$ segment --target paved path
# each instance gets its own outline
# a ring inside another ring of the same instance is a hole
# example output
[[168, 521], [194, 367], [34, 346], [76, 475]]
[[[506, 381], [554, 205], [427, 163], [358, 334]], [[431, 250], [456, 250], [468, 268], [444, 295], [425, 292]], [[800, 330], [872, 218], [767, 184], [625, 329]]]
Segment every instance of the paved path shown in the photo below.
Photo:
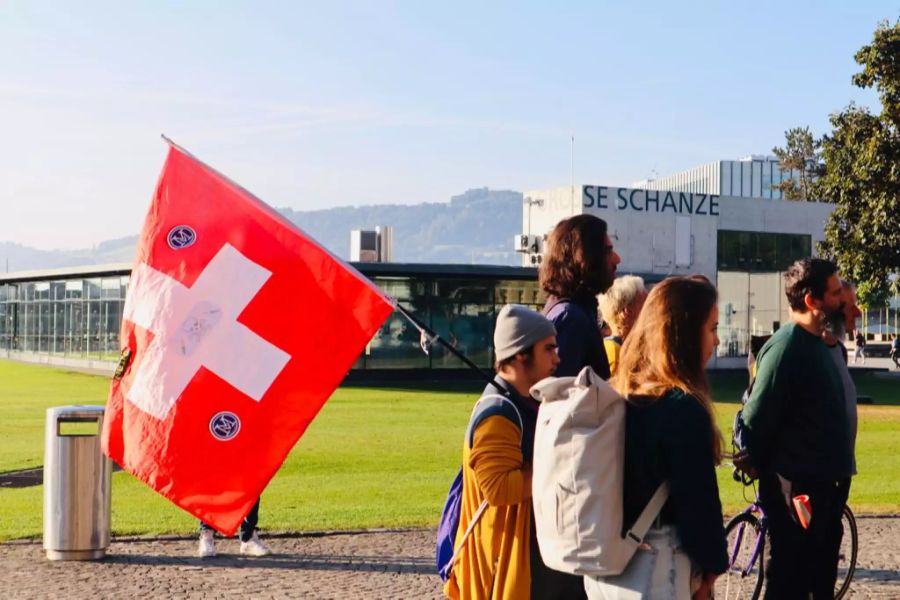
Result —
[[[158, 597], [173, 598], [396, 598], [401, 599], [440, 598], [440, 586], [432, 564], [434, 532], [429, 530], [308, 536], [266, 536], [276, 555], [263, 558], [244, 558], [237, 555], [238, 541], [218, 540], [219, 557], [201, 560], [193, 557], [197, 542], [192, 539], [154, 539], [118, 540], [113, 543], [105, 560], [96, 562], [52, 562], [45, 559], [40, 543], [0, 543], [0, 598], [62, 598], [66, 600], [112, 598]], [[900, 598], [900, 518], [859, 518], [861, 543], [859, 564], [851, 598]]]

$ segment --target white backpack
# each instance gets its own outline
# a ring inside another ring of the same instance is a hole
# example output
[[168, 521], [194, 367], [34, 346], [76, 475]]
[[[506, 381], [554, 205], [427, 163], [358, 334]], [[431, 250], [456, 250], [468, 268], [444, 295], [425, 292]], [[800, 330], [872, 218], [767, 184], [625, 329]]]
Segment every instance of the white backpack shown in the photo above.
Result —
[[531, 395], [540, 402], [534, 446], [532, 490], [536, 532], [543, 563], [552, 569], [573, 574], [600, 577], [620, 574], [628, 564], [667, 499], [668, 489], [665, 483], [660, 486], [632, 528], [622, 537], [625, 418], [625, 401], [588, 366], [575, 377], [547, 378], [531, 387]]

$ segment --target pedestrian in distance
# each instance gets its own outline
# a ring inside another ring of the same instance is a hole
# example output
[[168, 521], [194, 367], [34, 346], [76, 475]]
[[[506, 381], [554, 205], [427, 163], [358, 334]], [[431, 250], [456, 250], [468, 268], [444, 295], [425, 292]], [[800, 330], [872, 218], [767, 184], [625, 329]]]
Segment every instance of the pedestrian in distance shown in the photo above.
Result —
[[855, 347], [853, 365], [858, 363], [864, 365], [866, 358], [866, 340], [865, 335], [860, 331], [858, 329], [855, 338]]

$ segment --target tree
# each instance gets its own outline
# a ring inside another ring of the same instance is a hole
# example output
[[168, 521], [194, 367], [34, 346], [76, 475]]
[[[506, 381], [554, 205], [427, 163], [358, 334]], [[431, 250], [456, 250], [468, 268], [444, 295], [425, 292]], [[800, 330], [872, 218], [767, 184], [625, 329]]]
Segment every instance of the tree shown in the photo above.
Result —
[[820, 156], [821, 140], [816, 140], [808, 127], [801, 128], [797, 127], [785, 131], [786, 143], [784, 148], [774, 147], [773, 152], [779, 160], [779, 165], [782, 172], [787, 173], [794, 171], [799, 174], [799, 178], [789, 178], [771, 187], [781, 190], [785, 199], [806, 201], [813, 199], [811, 195], [813, 183], [824, 171]]
[[843, 275], [860, 284], [862, 304], [880, 305], [890, 286], [891, 274], [900, 272], [900, 20], [892, 26], [885, 20], [877, 27], [872, 42], [856, 52], [855, 59], [863, 70], [852, 77], [853, 84], [862, 88], [876, 88], [881, 106], [881, 113], [873, 114], [866, 108], [851, 104], [842, 111], [831, 115], [832, 134], [823, 136], [821, 144], [825, 173], [813, 183], [812, 194], [837, 205], [826, 225], [826, 241], [818, 246], [820, 253], [835, 260]]

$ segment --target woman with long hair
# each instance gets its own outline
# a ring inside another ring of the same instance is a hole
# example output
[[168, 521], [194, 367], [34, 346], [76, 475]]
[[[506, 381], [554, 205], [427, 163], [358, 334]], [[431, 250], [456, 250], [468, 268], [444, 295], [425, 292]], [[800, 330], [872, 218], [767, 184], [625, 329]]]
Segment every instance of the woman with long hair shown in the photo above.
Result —
[[[722, 457], [723, 441], [715, 422], [705, 367], [719, 341], [717, 336], [718, 314], [716, 289], [705, 277], [670, 277], [654, 287], [621, 350], [618, 367], [610, 384], [626, 399], [626, 425], [624, 507], [625, 531], [631, 526], [662, 482], [669, 482], [669, 496], [651, 535], [661, 536], [690, 558], [691, 577], [680, 584], [696, 589], [675, 589], [671, 576], [650, 582], [651, 598], [683, 598], [694, 592], [694, 598], [709, 598], [715, 578], [727, 569], [726, 541], [715, 470]], [[671, 572], [673, 566], [658, 565], [654, 573]]]

